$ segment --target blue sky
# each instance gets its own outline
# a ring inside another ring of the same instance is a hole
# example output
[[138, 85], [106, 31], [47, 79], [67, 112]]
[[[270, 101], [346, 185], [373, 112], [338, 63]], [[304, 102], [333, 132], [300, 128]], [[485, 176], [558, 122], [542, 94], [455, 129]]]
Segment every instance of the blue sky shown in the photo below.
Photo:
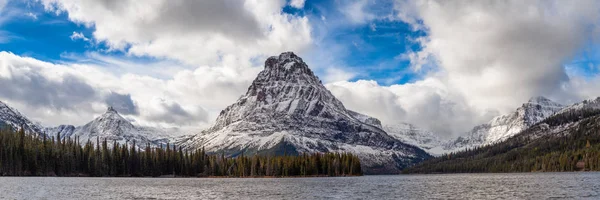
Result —
[[[293, 51], [300, 55], [324, 82], [327, 88], [349, 108], [379, 118], [385, 123], [409, 122], [433, 131], [457, 134], [494, 116], [512, 111], [531, 97], [543, 95], [565, 105], [600, 95], [600, 49], [598, 45], [600, 7], [596, 1], [567, 2], [561, 1], [487, 1], [387, 0], [383, 1], [357, 0], [190, 1], [158, 1], [140, 3], [136, 1], [88, 1], [42, 0], [38, 1], [0, 0], [0, 73], [0, 82], [24, 89], [0, 91], [0, 101], [7, 102], [42, 124], [55, 125], [65, 122], [82, 124], [104, 111], [109, 104], [127, 112], [130, 120], [146, 125], [202, 127], [211, 124], [221, 110], [242, 95], [261, 68], [263, 60], [284, 51]], [[27, 96], [46, 100], [32, 102]]]
[[[282, 12], [300, 16], [307, 16], [313, 23], [313, 34], [325, 44], [334, 44], [340, 46], [336, 53], [339, 64], [348, 70], [356, 71], [357, 75], [349, 80], [354, 81], [362, 79], [375, 80], [382, 85], [388, 85], [409, 83], [421, 79], [424, 72], [417, 72], [410, 70], [410, 60], [401, 56], [407, 52], [419, 51], [421, 47], [419, 43], [414, 40], [427, 34], [424, 30], [413, 30], [410, 24], [400, 21], [392, 21], [385, 19], [377, 19], [364, 23], [353, 23], [345, 19], [340, 7], [347, 2], [341, 1], [319, 1], [307, 0], [303, 8], [299, 9], [288, 5], [282, 8]], [[3, 14], [5, 19], [0, 26], [7, 41], [0, 43], [0, 49], [22, 55], [52, 62], [70, 61], [70, 55], [83, 55], [88, 52], [98, 52], [102, 54], [140, 62], [155, 62], [155, 58], [144, 56], [129, 56], [123, 51], [107, 51], [108, 48], [103, 41], [96, 41], [92, 42], [71, 38], [74, 32], [83, 34], [87, 38], [92, 39], [95, 26], [89, 26], [69, 20], [67, 12], [54, 12], [45, 10], [42, 4], [37, 2], [17, 1], [9, 1]], [[583, 76], [593, 76], [599, 73], [598, 63], [600, 52], [594, 44], [590, 44], [575, 55], [572, 60], [566, 60], [564, 66]], [[393, 11], [386, 9], [393, 6], [393, 1], [381, 1], [365, 8], [382, 15], [384, 18], [388, 15], [394, 15]], [[326, 22], [321, 19], [334, 19]], [[323, 51], [331, 51], [325, 47]]]
[[[344, 1], [310, 1], [305, 2], [304, 8], [299, 9], [288, 5], [282, 8], [282, 12], [300, 16], [305, 16], [313, 22], [313, 34], [319, 38], [325, 44], [334, 44], [340, 46], [336, 56], [340, 66], [357, 72], [357, 75], [349, 80], [370, 79], [376, 80], [383, 85], [400, 84], [414, 81], [419, 78], [419, 74], [408, 69], [410, 64], [409, 60], [400, 57], [406, 51], [416, 51], [420, 48], [419, 44], [412, 40], [424, 35], [423, 31], [412, 30], [409, 24], [400, 21], [376, 20], [364, 24], [360, 24], [344, 21], [344, 14], [339, 10]], [[56, 12], [45, 10], [43, 5], [38, 2], [16, 1], [9, 1], [3, 15], [7, 18], [0, 26], [8, 40], [0, 44], [0, 49], [21, 55], [51, 62], [58, 62], [71, 61], [69, 55], [82, 55], [89, 52], [97, 52], [101, 54], [141, 62], [151, 62], [157, 60], [151, 57], [143, 56], [128, 56], [125, 51], [107, 51], [108, 48], [103, 41], [92, 41], [95, 27], [69, 20], [67, 12]], [[392, 1], [381, 4], [374, 5], [369, 9], [379, 10], [383, 7], [390, 7]], [[74, 32], [83, 34], [89, 41], [71, 38]], [[385, 15], [392, 15], [391, 10]]]

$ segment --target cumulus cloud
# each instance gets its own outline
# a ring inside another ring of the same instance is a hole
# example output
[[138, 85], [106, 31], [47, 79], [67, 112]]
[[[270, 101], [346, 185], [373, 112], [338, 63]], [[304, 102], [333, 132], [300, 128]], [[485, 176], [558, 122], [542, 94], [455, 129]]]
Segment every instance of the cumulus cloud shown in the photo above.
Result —
[[57, 66], [29, 58], [24, 59], [11, 53], [4, 52], [0, 52], [0, 86], [0, 94], [3, 98], [21, 101], [33, 106], [43, 106], [58, 109], [71, 109], [73, 105], [83, 102], [92, 100], [98, 96], [97, 91], [90, 85], [84, 81], [82, 77], [69, 73], [70, 69], [65, 66]]
[[[261, 69], [264, 58], [287, 51], [303, 52], [312, 45], [311, 28], [307, 17], [288, 14], [281, 11], [288, 3], [282, 0], [272, 1], [245, 0], [171, 1], [164, 0], [139, 2], [134, 0], [118, 1], [84, 1], [40, 0], [47, 12], [59, 13], [64, 12], [72, 22], [83, 25], [94, 31], [89, 36], [76, 31], [70, 36], [72, 40], [92, 41], [108, 48], [103, 51], [123, 51], [128, 58], [114, 57], [92, 52], [81, 55], [67, 53], [63, 54], [70, 61], [62, 61], [58, 64], [15, 55], [5, 52], [0, 54], [11, 58], [2, 60], [1, 79], [15, 87], [2, 89], [1, 98], [33, 118], [47, 125], [57, 125], [63, 123], [81, 125], [106, 110], [106, 106], [114, 106], [121, 114], [141, 125], [180, 126], [205, 126], [215, 119], [221, 110], [244, 94], [248, 86]], [[128, 59], [134, 57], [150, 57], [156, 60], [149, 63], [137, 63]], [[300, 7], [301, 1], [294, 1], [294, 6]], [[40, 98], [26, 99], [30, 94]]]
[[[304, 1], [209, 0], [205, 1], [161, 0], [140, 2], [132, 0], [75, 1], [59, 0], [41, 0], [48, 12], [66, 12], [70, 20], [94, 30], [90, 36], [73, 31], [72, 39], [85, 39], [108, 46], [108, 51], [123, 51], [127, 56], [156, 58], [158, 63], [142, 64], [92, 53], [83, 56], [99, 61], [90, 63], [77, 62], [56, 64], [2, 52], [0, 79], [29, 91], [2, 88], [0, 96], [28, 114], [50, 124], [55, 124], [58, 117], [76, 125], [87, 121], [113, 104], [137, 123], [146, 125], [197, 126], [209, 123], [215, 119], [221, 109], [233, 102], [243, 93], [262, 67], [262, 62], [267, 56], [276, 55], [283, 51], [294, 51], [301, 55], [308, 55], [307, 62], [317, 73], [322, 74], [327, 87], [350, 109], [380, 118], [386, 123], [409, 122], [447, 135], [459, 133], [488, 120], [493, 116], [511, 111], [532, 96], [545, 95], [565, 103], [600, 95], [597, 85], [600, 81], [599, 77], [580, 77], [566, 72], [563, 65], [591, 39], [598, 36], [599, 7], [597, 1], [437, 1], [433, 0], [411, 1], [396, 0], [393, 6], [386, 4], [374, 6], [374, 1], [364, 0], [342, 1], [336, 3], [343, 19], [321, 15], [313, 18], [283, 13], [282, 9], [287, 5], [302, 9]], [[360, 76], [360, 72], [337, 66], [345, 66], [338, 55], [346, 55], [347, 49], [324, 38], [338, 27], [374, 25], [370, 29], [377, 31], [374, 20], [398, 20], [410, 24], [413, 30], [423, 31], [424, 36], [414, 40], [422, 47], [398, 57], [410, 60], [413, 68], [425, 78], [407, 84], [383, 86], [372, 80], [348, 81]], [[39, 99], [24, 99], [30, 95], [38, 95]]]
[[224, 0], [190, 1], [177, 0], [173, 1], [163, 0], [140, 3], [134, 0], [114, 1], [86, 1], [42, 0], [47, 11], [67, 12], [70, 20], [94, 28], [93, 38], [99, 42], [104, 42], [113, 50], [121, 50], [136, 56], [150, 56], [160, 58], [174, 59], [192, 65], [217, 65], [225, 55], [232, 55], [242, 60], [249, 60], [260, 56], [265, 57], [285, 51], [301, 51], [307, 48], [311, 43], [311, 29], [307, 18], [281, 12], [286, 1], [258, 1], [250, 0], [244, 1]]
[[169, 79], [162, 79], [149, 76], [127, 73], [116, 75], [107, 69], [106, 65], [73, 63], [57, 64], [42, 61], [32, 58], [20, 56], [5, 52], [0, 52], [0, 90], [0, 99], [13, 106], [28, 116], [48, 126], [63, 124], [83, 125], [104, 112], [107, 106], [113, 106], [120, 113], [140, 125], [171, 127], [201, 127], [206, 126], [215, 119], [222, 108], [234, 101], [242, 94], [261, 68], [251, 66], [245, 70], [236, 70], [226, 67], [199, 67], [194, 70], [182, 70]]
[[[467, 101], [478, 109], [497, 108], [505, 111], [535, 95], [562, 96], [561, 85], [568, 82], [569, 78], [565, 72], [564, 64], [574, 56], [590, 38], [593, 31], [589, 30], [590, 25], [596, 25], [600, 12], [597, 1], [568, 2], [560, 1], [463, 1], [459, 2], [437, 1], [420, 1], [413, 7], [401, 7], [400, 13], [407, 9], [418, 11], [417, 19], [405, 21], [411, 23], [421, 21], [428, 34], [419, 40], [423, 48], [414, 58], [417, 64], [426, 57], [433, 56], [437, 65], [444, 71], [447, 84], [454, 86], [458, 92], [467, 97]], [[402, 19], [408, 19], [405, 15]], [[422, 25], [416, 24], [416, 28]]]
[[[575, 2], [555, 1], [446, 1], [425, 0], [421, 1], [396, 1], [397, 20], [411, 24], [414, 30], [424, 31], [428, 34], [415, 40], [422, 48], [401, 57], [409, 58], [414, 70], [435, 67], [425, 79], [409, 84], [381, 87], [371, 83], [371, 88], [383, 88], [376, 94], [368, 93], [376, 89], [362, 90], [356, 88], [365, 87], [363, 82], [336, 84], [329, 86], [336, 95], [341, 97], [350, 107], [382, 118], [389, 123], [399, 119], [413, 123], [443, 133], [454, 134], [459, 133], [500, 113], [506, 113], [513, 110], [532, 96], [545, 95], [564, 103], [569, 103], [600, 94], [594, 78], [583, 79], [579, 77], [570, 77], [565, 71], [565, 63], [572, 59], [597, 33], [600, 10], [597, 1], [579, 1]], [[390, 109], [363, 108], [359, 105], [372, 105], [373, 99], [361, 99], [360, 96], [377, 96], [388, 96], [387, 101], [398, 105], [382, 106]], [[404, 113], [394, 115], [389, 112]]]
[[322, 80], [326, 82], [324, 83], [328, 83], [342, 81], [347, 81], [355, 77], [356, 75], [356, 73], [349, 71], [343, 70], [339, 68], [330, 67], [330, 68], [325, 69], [325, 75]]

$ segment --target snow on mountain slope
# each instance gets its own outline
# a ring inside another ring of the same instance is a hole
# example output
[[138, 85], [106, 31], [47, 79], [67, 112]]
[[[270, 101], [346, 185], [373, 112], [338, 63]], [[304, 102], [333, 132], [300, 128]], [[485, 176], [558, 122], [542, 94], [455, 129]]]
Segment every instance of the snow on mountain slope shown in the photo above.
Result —
[[25, 132], [28, 133], [42, 134], [43, 132], [42, 127], [32, 122], [26, 117], [13, 108], [0, 101], [0, 129], [4, 126], [10, 126], [18, 130], [24, 127]]
[[126, 143], [131, 144], [135, 141], [137, 147], [144, 148], [148, 144], [155, 146], [162, 144], [166, 144], [173, 141], [175, 137], [179, 136], [177, 129], [165, 129], [149, 127], [136, 126], [118, 114], [118, 112], [109, 106], [106, 112], [92, 121], [82, 126], [76, 127], [72, 125], [61, 125], [57, 127], [47, 128], [44, 129], [45, 133], [50, 136], [56, 136], [60, 133], [61, 138], [69, 137], [73, 139], [78, 138], [81, 143], [87, 142], [88, 140], [95, 143], [97, 139], [101, 141], [106, 139], [111, 145], [113, 141], [116, 141], [120, 144]]
[[560, 114], [572, 111], [574, 111], [586, 109], [590, 110], [595, 109], [600, 109], [600, 97], [596, 97], [598, 98], [585, 100], [584, 101], [565, 107], [556, 113], [557, 115]]
[[399, 123], [395, 124], [386, 124], [383, 129], [391, 136], [405, 143], [413, 145], [425, 150], [429, 153], [433, 155], [440, 155], [446, 152], [443, 148], [443, 141], [436, 135], [432, 132], [419, 128], [412, 124], [406, 123]]
[[47, 135], [52, 137], [53, 136], [57, 136], [60, 134], [60, 139], [73, 135], [76, 129], [76, 127], [72, 125], [60, 125], [56, 127], [47, 127], [43, 129], [43, 132]]
[[564, 108], [565, 107], [544, 97], [534, 97], [520, 107], [514, 112], [509, 114], [498, 116], [494, 118], [486, 124], [480, 125], [475, 127], [469, 132], [467, 134], [447, 143], [444, 148], [449, 151], [453, 151], [496, 143], [507, 139], [522, 131], [543, 120]]
[[349, 114], [358, 120], [366, 124], [368, 124], [374, 126], [378, 128], [383, 129], [382, 125], [380, 120], [376, 118], [362, 114], [354, 111], [348, 110]]
[[191, 148], [204, 148], [210, 152], [225, 153], [230, 156], [235, 156], [241, 153], [247, 154], [295, 154], [305, 152], [348, 152], [353, 153], [360, 157], [366, 173], [396, 173], [405, 167], [421, 161], [429, 156], [426, 152], [414, 146], [405, 144], [385, 133], [376, 122], [350, 111], [326, 89], [301, 58], [290, 52], [286, 52], [266, 60], [264, 69], [251, 84], [246, 94], [233, 104], [223, 110], [212, 127], [195, 136], [179, 141], [185, 146]]
[[442, 147], [443, 141], [432, 132], [419, 128], [414, 125], [407, 123], [387, 124], [383, 127], [380, 120], [376, 118], [352, 111], [348, 110], [351, 115], [360, 121], [364, 123], [372, 125], [381, 129], [385, 131], [389, 135], [405, 143], [413, 145], [418, 147], [433, 155], [440, 155], [446, 152]]

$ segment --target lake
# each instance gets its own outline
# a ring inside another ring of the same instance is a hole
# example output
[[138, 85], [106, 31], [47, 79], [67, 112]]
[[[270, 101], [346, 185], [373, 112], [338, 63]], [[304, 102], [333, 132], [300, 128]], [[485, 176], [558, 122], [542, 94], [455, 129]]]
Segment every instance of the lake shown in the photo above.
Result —
[[251, 178], [245, 179], [229, 178], [72, 178], [50, 177], [0, 177], [0, 197], [7, 199], [449, 199], [546, 199], [551, 198], [600, 199], [600, 173], [589, 172], [587, 173], [533, 173], [511, 174], [463, 174], [374, 176], [322, 178]]

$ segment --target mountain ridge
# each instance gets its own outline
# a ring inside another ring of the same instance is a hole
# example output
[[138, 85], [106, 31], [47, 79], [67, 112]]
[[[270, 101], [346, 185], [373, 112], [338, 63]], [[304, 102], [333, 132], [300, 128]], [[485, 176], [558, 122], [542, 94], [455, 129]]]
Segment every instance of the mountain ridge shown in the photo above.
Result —
[[136, 126], [119, 114], [112, 106], [108, 106], [105, 112], [91, 121], [81, 126], [65, 125], [60, 125], [56, 127], [49, 127], [44, 129], [45, 133], [50, 136], [56, 136], [60, 135], [61, 138], [69, 137], [70, 138], [78, 138], [81, 143], [89, 141], [95, 143], [97, 139], [101, 141], [106, 140], [111, 142], [115, 141], [120, 144], [126, 143], [131, 144], [135, 142], [138, 147], [142, 149], [148, 144], [155, 146], [165, 145], [176, 140], [176, 136], [168, 133], [168, 130], [150, 127]]
[[487, 123], [476, 126], [466, 134], [457, 138], [453, 141], [448, 141], [443, 148], [449, 151], [454, 151], [497, 143], [505, 140], [562, 110], [565, 106], [557, 103], [547, 98], [540, 96], [533, 97], [519, 107], [513, 112], [495, 117]]
[[15, 109], [0, 101], [0, 129], [4, 126], [9, 126], [18, 130], [22, 128], [28, 133], [43, 134], [43, 128], [40, 126], [34, 123], [25, 116]]

